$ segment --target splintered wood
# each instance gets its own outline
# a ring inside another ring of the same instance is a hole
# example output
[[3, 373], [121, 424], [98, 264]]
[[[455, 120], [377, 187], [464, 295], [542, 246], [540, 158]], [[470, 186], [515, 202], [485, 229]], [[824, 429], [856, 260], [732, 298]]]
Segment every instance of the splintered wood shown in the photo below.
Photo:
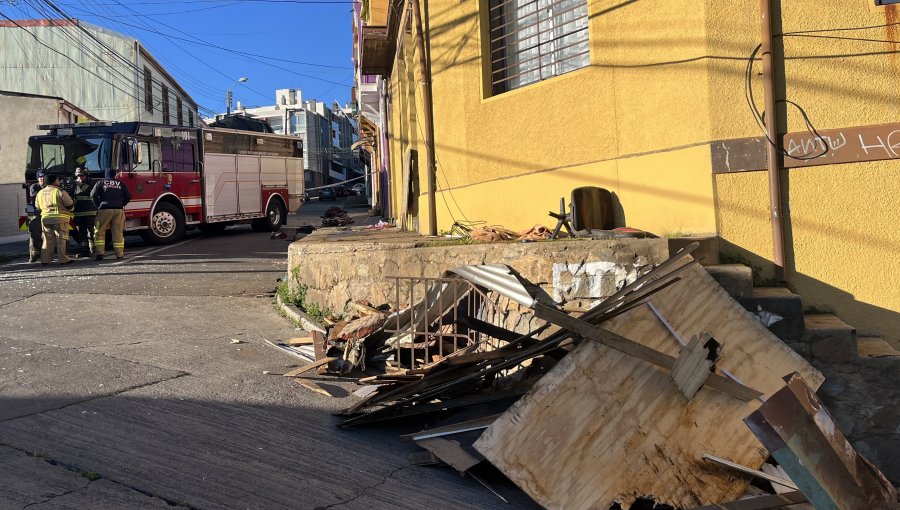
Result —
[[[536, 501], [549, 509], [605, 509], [617, 501], [626, 509], [640, 496], [654, 496], [658, 502], [684, 508], [737, 499], [749, 482], [733, 471], [702, 462], [701, 455], [710, 452], [745, 466], [760, 468], [767, 454], [741, 420], [761, 404], [757, 399], [747, 402], [703, 386], [689, 402], [674, 383], [670, 371], [596, 342], [582, 342], [542, 378], [526, 396], [499, 417], [473, 446]], [[728, 348], [717, 365], [750, 387], [770, 395], [782, 387], [782, 376], [798, 370], [813, 387], [819, 387], [824, 377], [764, 327], [735, 301], [698, 265], [681, 272], [682, 281], [659, 292], [652, 300], [656, 308], [682, 338], [698, 337], [707, 331]], [[607, 330], [674, 357], [679, 355], [679, 343], [647, 306], [640, 306], [603, 324]]]

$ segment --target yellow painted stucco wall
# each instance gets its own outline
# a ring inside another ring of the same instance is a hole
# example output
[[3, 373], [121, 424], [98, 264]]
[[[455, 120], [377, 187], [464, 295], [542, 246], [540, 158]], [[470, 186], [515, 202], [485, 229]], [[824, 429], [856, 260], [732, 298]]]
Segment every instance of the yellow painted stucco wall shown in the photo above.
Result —
[[[754, 0], [588, 0], [591, 66], [491, 98], [485, 83], [483, 21], [485, 0], [428, 0], [427, 15], [434, 102], [438, 228], [446, 231], [455, 220], [482, 221], [515, 229], [556, 222], [546, 215], [576, 186], [597, 185], [613, 191], [621, 204], [619, 223], [661, 234], [719, 232], [725, 251], [761, 267], [763, 278], [772, 273], [766, 173], [758, 172], [714, 176], [711, 171], [709, 141], [762, 135], [745, 100], [747, 60], [759, 40], [759, 3]], [[876, 333], [899, 343], [900, 300], [897, 269], [900, 162], [875, 162], [789, 170], [783, 176], [788, 285], [803, 296], [806, 305], [831, 310], [861, 331]], [[819, 130], [899, 121], [900, 45], [877, 40], [900, 40], [900, 25], [882, 26], [900, 21], [900, 8], [875, 9], [869, 0], [773, 0], [776, 40], [777, 75], [776, 96], [797, 102]], [[418, 150], [418, 219], [408, 224], [425, 232], [428, 220], [422, 97], [413, 34], [405, 33], [391, 77], [390, 104], [391, 211], [400, 224], [403, 152], [410, 148]], [[779, 102], [779, 132], [807, 130], [798, 108]], [[758, 61], [749, 80], [760, 110], [764, 99]], [[793, 34], [801, 31], [875, 27], [852, 31]], [[846, 36], [877, 41], [851, 41]]]
[[[622, 5], [621, 1], [597, 0], [589, 1], [591, 66], [490, 98], [484, 83], [486, 74], [482, 57], [484, 4], [476, 0], [432, 0], [428, 2], [428, 25], [433, 86], [438, 193], [437, 208], [439, 229], [449, 229], [455, 220], [482, 221], [521, 230], [538, 223], [555, 225], [546, 212], [558, 209], [559, 197], [568, 197], [574, 187], [593, 185], [604, 187], [615, 193], [621, 204], [626, 225], [660, 233], [685, 232], [715, 232], [715, 217], [708, 149], [696, 143], [708, 140], [709, 120], [705, 65], [701, 62], [669, 64], [681, 55], [702, 56], [705, 50], [704, 1], [676, 0], [647, 20], [639, 3]], [[392, 210], [401, 217], [403, 152], [410, 146], [418, 149], [420, 170], [425, 166], [424, 131], [420, 90], [412, 100], [406, 97], [411, 85], [419, 83], [413, 34], [404, 34], [398, 61], [394, 65], [391, 81], [391, 118], [397, 128], [391, 132], [391, 154], [393, 183]], [[420, 171], [418, 222], [422, 231], [427, 224], [427, 185], [425, 171]]]
[[[900, 270], [897, 263], [900, 244], [900, 161], [881, 161], [786, 170], [782, 180], [787, 275], [788, 285], [802, 296], [805, 306], [832, 312], [862, 332], [881, 335], [898, 347], [900, 341]], [[900, 103], [900, 44], [876, 41], [900, 40], [900, 26], [888, 24], [900, 22], [900, 7], [874, 8], [868, 0], [796, 0], [781, 2], [780, 29], [784, 57], [783, 72], [779, 77], [777, 98], [786, 98], [801, 106], [817, 129], [843, 128], [900, 121], [897, 107]], [[716, 175], [717, 220], [724, 251], [748, 259], [762, 270], [763, 278], [771, 277], [772, 244], [768, 215], [767, 175], [763, 172]], [[759, 135], [757, 131], [731, 119], [746, 118], [747, 105], [742, 95], [711, 94], [715, 139]], [[713, 50], [725, 55], [729, 48], [755, 46], [753, 29], [758, 20], [717, 14], [708, 19]], [[729, 83], [745, 69], [746, 63], [717, 60], [711, 81], [711, 90], [730, 91]], [[805, 132], [807, 127], [797, 107], [780, 104], [780, 131]], [[763, 103], [759, 77], [755, 77], [757, 102]], [[742, 2], [730, 0], [721, 5], [727, 10]], [[869, 26], [860, 30], [830, 30]]]

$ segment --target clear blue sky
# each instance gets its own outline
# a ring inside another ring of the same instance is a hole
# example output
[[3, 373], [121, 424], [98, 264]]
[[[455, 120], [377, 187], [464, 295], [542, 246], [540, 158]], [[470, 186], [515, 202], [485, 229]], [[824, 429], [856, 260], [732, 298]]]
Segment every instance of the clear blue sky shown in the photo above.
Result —
[[[352, 3], [348, 1], [325, 0], [63, 0], [52, 2], [70, 16], [135, 37], [156, 57], [201, 106], [201, 113], [211, 110], [224, 113], [226, 89], [231, 85], [235, 100], [246, 106], [269, 105], [275, 103], [274, 90], [282, 88], [301, 88], [305, 99], [316, 99], [330, 103], [335, 100], [342, 104], [348, 102], [352, 81]], [[5, 10], [23, 17], [41, 18], [52, 12], [47, 4], [35, 0], [19, 1], [17, 6]], [[239, 77], [248, 77], [247, 83], [233, 84]]]

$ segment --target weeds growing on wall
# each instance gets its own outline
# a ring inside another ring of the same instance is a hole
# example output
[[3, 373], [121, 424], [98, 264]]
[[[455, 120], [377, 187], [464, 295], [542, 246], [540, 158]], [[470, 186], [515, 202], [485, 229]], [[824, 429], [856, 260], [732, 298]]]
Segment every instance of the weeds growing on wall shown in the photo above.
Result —
[[320, 323], [327, 316], [333, 316], [330, 310], [321, 307], [316, 303], [309, 302], [307, 296], [308, 286], [300, 282], [299, 273], [299, 268], [293, 268], [291, 277], [295, 282], [295, 288], [292, 292], [290, 282], [287, 278], [280, 282], [275, 293], [281, 298], [281, 302], [292, 304], [299, 308], [311, 319]]

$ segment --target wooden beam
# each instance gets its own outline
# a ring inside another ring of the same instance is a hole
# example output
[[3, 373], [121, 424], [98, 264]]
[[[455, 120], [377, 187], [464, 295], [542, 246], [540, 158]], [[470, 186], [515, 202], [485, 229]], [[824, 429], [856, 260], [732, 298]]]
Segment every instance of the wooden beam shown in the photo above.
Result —
[[[670, 371], [674, 368], [677, 359], [672, 356], [583, 321], [540, 303], [533, 308], [537, 317], [557, 325], [583, 337], [602, 344], [608, 347], [638, 358]], [[744, 401], [750, 401], [763, 394], [762, 393], [712, 372], [704, 384], [712, 388]]]
[[306, 372], [327, 364], [338, 359], [337, 357], [327, 357], [320, 360], [300, 367], [287, 373], [283, 374], [285, 378], [286, 377], [296, 377]]

